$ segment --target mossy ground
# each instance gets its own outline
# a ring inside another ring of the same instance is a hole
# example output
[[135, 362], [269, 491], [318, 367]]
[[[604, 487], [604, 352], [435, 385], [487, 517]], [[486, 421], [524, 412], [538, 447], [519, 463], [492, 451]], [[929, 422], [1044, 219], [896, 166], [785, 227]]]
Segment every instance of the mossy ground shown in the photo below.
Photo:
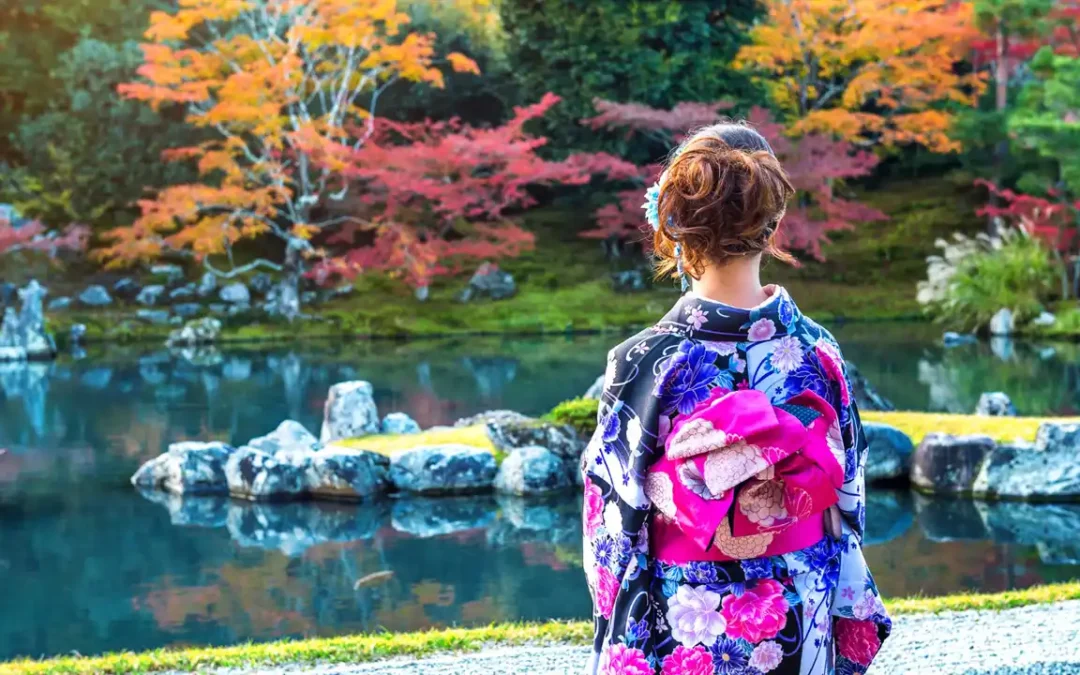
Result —
[[418, 434], [382, 435], [375, 435], [342, 440], [334, 443], [348, 448], [365, 450], [391, 456], [403, 451], [422, 446], [456, 444], [465, 445], [489, 450], [495, 455], [497, 460], [501, 460], [501, 454], [497, 450], [488, 435], [484, 424], [466, 427], [429, 430]]
[[[18, 661], [0, 664], [0, 673], [8, 675], [109, 674], [173, 671], [204, 671], [217, 668], [253, 669], [262, 666], [368, 662], [397, 657], [422, 657], [442, 653], [477, 651], [495, 646], [587, 645], [592, 637], [592, 623], [579, 621], [527, 624], [501, 624], [478, 628], [441, 630], [417, 633], [361, 635], [208, 648], [165, 649], [139, 653], [122, 653], [91, 657], [66, 657], [37, 661]], [[934, 598], [885, 599], [886, 608], [894, 615], [974, 610], [1002, 610], [1016, 607], [1080, 599], [1080, 582], [1037, 587], [995, 594], [963, 594]]]

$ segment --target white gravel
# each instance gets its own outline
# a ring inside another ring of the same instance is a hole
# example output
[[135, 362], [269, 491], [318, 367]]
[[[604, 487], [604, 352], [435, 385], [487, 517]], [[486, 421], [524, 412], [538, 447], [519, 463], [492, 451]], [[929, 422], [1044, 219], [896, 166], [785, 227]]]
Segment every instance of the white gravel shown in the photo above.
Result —
[[[1080, 675], [1080, 601], [1048, 605], [1040, 605], [998, 612], [963, 612], [898, 617], [894, 630], [868, 675]], [[260, 669], [258, 673], [272, 675], [478, 675], [580, 675], [588, 653], [587, 647], [497, 648], [474, 654], [451, 655], [419, 660], [395, 660], [376, 663]]]

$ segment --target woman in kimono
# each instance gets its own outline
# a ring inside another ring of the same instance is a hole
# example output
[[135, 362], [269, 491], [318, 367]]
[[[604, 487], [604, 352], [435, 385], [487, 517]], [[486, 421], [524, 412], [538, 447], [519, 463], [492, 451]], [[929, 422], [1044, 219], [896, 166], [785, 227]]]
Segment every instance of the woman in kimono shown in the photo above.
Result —
[[865, 440], [840, 351], [832, 335], [801, 313], [784, 288], [760, 285], [762, 255], [788, 259], [774, 243], [786, 203], [795, 191], [765, 139], [745, 125], [721, 124], [698, 131], [679, 148], [644, 205], [655, 232], [655, 250], [661, 275], [690, 278], [692, 287], [658, 323], [609, 352], [596, 432], [583, 456], [585, 571], [594, 602], [595, 641], [588, 674], [660, 675], [854, 675], [864, 673], [892, 628], [863, 557]]

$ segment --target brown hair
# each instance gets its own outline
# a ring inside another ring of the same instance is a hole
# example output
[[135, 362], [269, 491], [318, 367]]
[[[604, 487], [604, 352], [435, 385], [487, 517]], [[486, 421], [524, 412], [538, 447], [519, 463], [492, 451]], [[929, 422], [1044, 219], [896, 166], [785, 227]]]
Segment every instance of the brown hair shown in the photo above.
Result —
[[659, 199], [659, 226], [654, 236], [654, 248], [657, 259], [657, 278], [676, 276], [677, 266], [676, 245], [680, 246], [683, 266], [687, 274], [698, 279], [708, 265], [721, 263], [732, 258], [762, 252], [791, 263], [791, 256], [776, 246], [775, 238], [788, 201], [795, 190], [768, 143], [760, 134], [744, 123], [723, 123], [704, 128], [691, 135], [675, 152], [661, 180]]

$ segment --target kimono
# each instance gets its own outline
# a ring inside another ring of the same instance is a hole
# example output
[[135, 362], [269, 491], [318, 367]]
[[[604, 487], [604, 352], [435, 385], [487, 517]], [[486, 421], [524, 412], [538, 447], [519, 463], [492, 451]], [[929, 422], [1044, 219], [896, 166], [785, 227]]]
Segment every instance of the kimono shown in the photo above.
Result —
[[[754, 309], [738, 309], [687, 293], [661, 321], [609, 352], [596, 430], [582, 458], [584, 566], [594, 606], [595, 634], [588, 675], [727, 675], [773, 673], [777, 675], [855, 675], [865, 673], [892, 627], [861, 551], [865, 517], [864, 467], [867, 447], [841, 353], [832, 335], [801, 313], [785, 290], [777, 286], [768, 300]], [[823, 527], [824, 511], [833, 505], [839, 508], [842, 534], [836, 539]]]

